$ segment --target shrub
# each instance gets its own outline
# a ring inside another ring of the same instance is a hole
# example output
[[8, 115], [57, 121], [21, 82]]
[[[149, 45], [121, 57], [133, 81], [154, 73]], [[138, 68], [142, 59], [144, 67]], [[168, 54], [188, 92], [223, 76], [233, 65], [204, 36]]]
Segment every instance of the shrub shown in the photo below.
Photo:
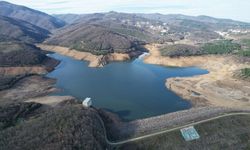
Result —
[[250, 57], [250, 50], [242, 50], [244, 51], [240, 51], [237, 53], [241, 56], [248, 57]]
[[[215, 54], [230, 54], [237, 50], [241, 50], [241, 45], [237, 43], [233, 43], [232, 41], [228, 40], [220, 40], [218, 41], [213, 42], [209, 43], [206, 43], [200, 46], [201, 47], [195, 46], [182, 44], [168, 45], [160, 49], [161, 55], [164, 56], [174, 57], [185, 56], [194, 56], [198, 55]], [[241, 55], [245, 56], [249, 56], [250, 54], [250, 52], [248, 51], [240, 51]]]
[[233, 52], [235, 50], [239, 50], [241, 49], [241, 45], [236, 43], [231, 42], [233, 41], [227, 40], [221, 40], [211, 43], [207, 43], [202, 46], [202, 50], [204, 54], [229, 54]]
[[200, 55], [201, 53], [201, 49], [200, 51], [199, 47], [189, 45], [181, 44], [178, 44], [174, 45], [168, 45], [160, 49], [161, 55], [164, 56], [174, 57], [185, 56]]
[[246, 78], [249, 78], [250, 76], [250, 68], [243, 68], [245, 69], [241, 69], [241, 75]]
[[249, 49], [250, 47], [250, 39], [242, 39], [240, 42], [241, 44], [248, 47]]

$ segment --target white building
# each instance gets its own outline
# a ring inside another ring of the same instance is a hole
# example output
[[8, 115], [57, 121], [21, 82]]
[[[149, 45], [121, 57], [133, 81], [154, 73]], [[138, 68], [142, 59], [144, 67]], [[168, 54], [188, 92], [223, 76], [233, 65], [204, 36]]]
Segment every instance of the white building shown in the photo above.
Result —
[[82, 104], [84, 107], [88, 107], [92, 106], [92, 103], [91, 98], [88, 97], [86, 98], [85, 99], [82, 103]]

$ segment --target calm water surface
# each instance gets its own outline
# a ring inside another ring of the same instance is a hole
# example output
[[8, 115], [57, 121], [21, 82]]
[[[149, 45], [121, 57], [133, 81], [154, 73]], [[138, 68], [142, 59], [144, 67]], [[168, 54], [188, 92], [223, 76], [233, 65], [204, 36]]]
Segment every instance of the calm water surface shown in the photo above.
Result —
[[46, 76], [57, 79], [56, 87], [63, 89], [63, 90], [55, 95], [71, 95], [82, 100], [87, 97], [91, 97], [95, 107], [104, 108], [109, 110], [117, 114], [122, 118], [126, 120], [131, 120], [140, 118], [144, 118], [176, 111], [190, 108], [191, 107], [190, 103], [184, 100], [166, 88], [165, 83], [166, 78], [175, 77], [182, 77], [205, 74], [209, 72], [208, 71], [193, 67], [180, 68], [170, 67], [165, 67], [156, 65], [146, 64], [140, 59], [128, 62], [118, 62], [112, 63], [102, 68], [89, 68], [87, 62], [75, 60], [69, 57], [60, 55], [55, 53], [49, 56], [62, 61], [55, 70]]

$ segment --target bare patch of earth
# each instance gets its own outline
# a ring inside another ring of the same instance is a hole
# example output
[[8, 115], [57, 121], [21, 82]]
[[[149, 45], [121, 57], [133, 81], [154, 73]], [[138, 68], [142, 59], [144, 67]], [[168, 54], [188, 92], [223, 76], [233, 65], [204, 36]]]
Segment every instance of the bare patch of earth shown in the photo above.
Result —
[[146, 46], [150, 53], [151, 54], [143, 59], [146, 63], [170, 66], [186, 67], [189, 66], [197, 66], [208, 70], [209, 74], [198, 76], [191, 77], [187, 77], [179, 78], [181, 77], [171, 78], [166, 80], [166, 86], [173, 91], [185, 99], [189, 100], [196, 106], [213, 106], [233, 108], [243, 108], [250, 109], [250, 82], [244, 80], [238, 79], [234, 77], [235, 72], [241, 69], [250, 67], [250, 62], [246, 61], [247, 62], [240, 61], [238, 57], [225, 55], [221, 56], [209, 55], [205, 56], [180, 57], [176, 58], [164, 57], [160, 55], [160, 53], [158, 49], [160, 45], [152, 44]]

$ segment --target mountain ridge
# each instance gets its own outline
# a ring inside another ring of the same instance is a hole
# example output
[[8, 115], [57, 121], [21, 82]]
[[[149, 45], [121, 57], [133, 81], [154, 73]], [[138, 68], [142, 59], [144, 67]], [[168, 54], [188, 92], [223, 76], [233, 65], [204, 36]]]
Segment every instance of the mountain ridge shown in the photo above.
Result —
[[51, 30], [62, 27], [65, 25], [65, 22], [60, 20], [60, 19], [54, 17], [43, 12], [26, 7], [25, 6], [17, 5], [4, 1], [0, 1], [0, 15], [18, 19], [25, 21], [40, 27], [41, 28], [48, 30]]
[[0, 32], [1, 37], [2, 39], [4, 35], [5, 36], [27, 42], [41, 42], [48, 37], [50, 33], [49, 31], [32, 24], [28, 23], [30, 22], [25, 22], [25, 21], [0, 15], [0, 27], [1, 25]]

